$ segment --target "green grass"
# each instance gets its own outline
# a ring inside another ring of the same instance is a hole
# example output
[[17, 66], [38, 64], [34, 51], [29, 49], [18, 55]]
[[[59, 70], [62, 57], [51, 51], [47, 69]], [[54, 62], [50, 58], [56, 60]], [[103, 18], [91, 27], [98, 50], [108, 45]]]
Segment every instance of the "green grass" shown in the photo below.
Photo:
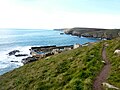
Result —
[[69, 51], [64, 52], [57, 55], [51, 56], [48, 60], [44, 59], [28, 64], [16, 69], [1, 76], [0, 77], [0, 90], [92, 90], [93, 82], [94, 79], [101, 69], [103, 65], [101, 61], [102, 60], [101, 55], [102, 46], [102, 42], [95, 44], [90, 46], [84, 47]]
[[107, 47], [107, 55], [109, 59], [112, 66], [111, 70], [110, 75], [108, 78], [108, 82], [111, 84], [116, 86], [120, 88], [120, 55], [116, 54], [114, 54], [114, 52], [116, 49], [120, 49], [120, 38], [119, 38], [106, 42], [110, 45]]
[[115, 86], [120, 88], [120, 55], [114, 54], [114, 52], [116, 49], [120, 49], [120, 38], [118, 38], [116, 39], [107, 41], [103, 41], [98, 43], [96, 43], [90, 46], [87, 46], [73, 50], [64, 52], [57, 55], [52, 56], [48, 59], [44, 59], [28, 64], [9, 72], [1, 76], [0, 77], [0, 90], [92, 90], [93, 88], [93, 81], [100, 71], [103, 65], [102, 61], [101, 63], [102, 58], [101, 55], [103, 42], [104, 44], [105, 42], [108, 44], [107, 51], [107, 56], [110, 61], [111, 65], [111, 69], [109, 77], [107, 78], [107, 82]]

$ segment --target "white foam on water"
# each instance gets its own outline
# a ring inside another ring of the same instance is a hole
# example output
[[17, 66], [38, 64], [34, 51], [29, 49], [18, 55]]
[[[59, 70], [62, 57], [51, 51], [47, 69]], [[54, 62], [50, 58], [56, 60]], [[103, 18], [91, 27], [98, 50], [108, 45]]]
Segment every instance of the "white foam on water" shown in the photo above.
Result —
[[1, 62], [0, 67], [0, 69], [6, 68], [8, 65], [6, 64], [2, 64]]
[[[17, 46], [19, 47], [9, 48], [9, 50], [1, 51], [0, 52], [0, 74], [2, 74], [9, 71], [10, 70], [15, 69], [13, 68], [17, 68], [24, 65], [23, 64], [22, 62], [21, 64], [21, 60], [24, 58], [28, 58], [26, 57], [31, 56], [30, 53], [29, 48], [30, 50], [31, 46], [25, 46], [21, 47], [23, 46]], [[18, 50], [21, 52], [19, 53], [15, 53], [18, 54], [28, 54], [28, 56], [25, 56], [17, 57], [14, 55], [9, 56], [8, 53], [14, 50]], [[15, 62], [10, 62], [12, 61], [17, 61]], [[9, 68], [9, 70], [5, 70], [8, 69]], [[4, 70], [6, 71], [3, 71]]]

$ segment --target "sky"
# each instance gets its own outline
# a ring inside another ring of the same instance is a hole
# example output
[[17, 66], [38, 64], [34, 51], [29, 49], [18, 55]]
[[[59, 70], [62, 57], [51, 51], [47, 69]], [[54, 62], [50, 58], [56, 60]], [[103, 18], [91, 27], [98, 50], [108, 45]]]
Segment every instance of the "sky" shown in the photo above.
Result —
[[104, 28], [120, 28], [120, 0], [0, 0], [0, 28], [18, 28], [43, 29], [66, 28], [79, 27]]

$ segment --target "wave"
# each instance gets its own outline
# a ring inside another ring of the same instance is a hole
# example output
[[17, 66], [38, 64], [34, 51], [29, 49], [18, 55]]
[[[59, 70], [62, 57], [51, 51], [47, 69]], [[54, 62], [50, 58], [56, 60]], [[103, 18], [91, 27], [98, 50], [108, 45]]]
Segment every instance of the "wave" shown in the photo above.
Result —
[[[7, 72], [8, 71], [12, 70], [18, 67], [23, 66], [23, 62], [22, 64], [21, 61], [22, 59], [27, 57], [30, 56], [31, 56], [30, 53], [29, 48], [30, 50], [31, 46], [25, 46], [23, 47], [19, 46], [17, 47], [11, 48], [8, 50], [0, 51], [0, 75]], [[13, 56], [15, 55], [9, 56], [8, 53], [14, 50], [18, 50], [21, 52], [18, 54], [28, 54], [28, 56], [18, 57]], [[10, 62], [12, 61], [18, 61], [16, 62]]]

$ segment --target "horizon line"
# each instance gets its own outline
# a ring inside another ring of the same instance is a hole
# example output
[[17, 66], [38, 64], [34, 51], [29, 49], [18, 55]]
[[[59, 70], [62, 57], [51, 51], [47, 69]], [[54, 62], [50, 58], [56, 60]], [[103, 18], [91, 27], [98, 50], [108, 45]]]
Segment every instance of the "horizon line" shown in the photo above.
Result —
[[[4, 30], [8, 30], [6, 29], [11, 30], [11, 29], [14, 30], [34, 30], [32, 29], [37, 30], [49, 30], [62, 29], [72, 29], [70, 28], [50, 28], [52, 29], [48, 28], [44, 29], [46, 28], [0, 28], [0, 30], [3, 29]], [[82, 28], [95, 29], [120, 29], [120, 28], [106, 28], [94, 27], [71, 27], [74, 28]]]

